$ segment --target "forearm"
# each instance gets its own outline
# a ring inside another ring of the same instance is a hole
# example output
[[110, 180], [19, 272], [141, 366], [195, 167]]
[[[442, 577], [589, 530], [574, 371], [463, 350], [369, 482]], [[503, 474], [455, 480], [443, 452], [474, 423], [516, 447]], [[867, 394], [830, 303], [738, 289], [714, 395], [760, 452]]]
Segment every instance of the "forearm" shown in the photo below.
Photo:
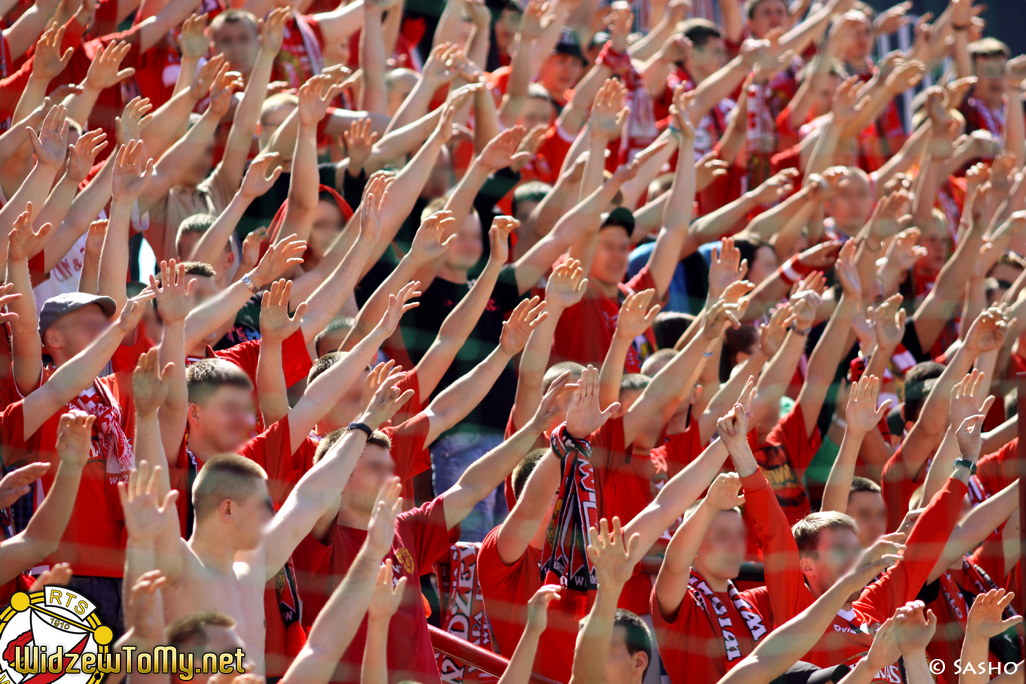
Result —
[[89, 85], [87, 78], [81, 93], [75, 93], [68, 97], [65, 101], [67, 108], [67, 117], [77, 122], [87, 122], [91, 113], [97, 102], [101, 91]]
[[604, 587], [600, 585], [595, 594], [595, 600], [591, 609], [577, 638], [573, 661], [571, 681], [577, 684], [604, 684], [606, 665], [611, 642], [617, 605], [623, 586]]
[[821, 507], [821, 511], [834, 511], [846, 514], [848, 501], [859, 451], [864, 437], [863, 433], [854, 428], [849, 424], [845, 431], [838, 454], [831, 468], [826, 483]]
[[465, 417], [483, 400], [511, 359], [510, 355], [503, 351], [501, 346], [495, 349], [468, 374], [463, 376], [438, 395], [425, 410], [430, 416], [431, 426], [425, 443], [429, 444], [441, 434], [455, 425]]
[[385, 619], [369, 619], [367, 625], [365, 650], [361, 670], [361, 684], [388, 684], [387, 644], [389, 620]]
[[371, 3], [365, 3], [363, 28], [360, 33], [360, 65], [363, 70], [363, 81], [364, 85], [362, 106], [366, 110], [387, 114], [387, 90], [385, 84], [386, 59], [382, 11]]
[[[529, 625], [522, 634], [505, 670], [499, 679], [498, 684], [526, 684], [532, 679], [532, 669], [536, 656], [539, 642], [542, 632]], [[366, 680], [361, 684], [367, 684]]]
[[165, 369], [170, 362], [172, 365], [168, 393], [163, 405], [158, 410], [158, 416], [164, 449], [164, 453], [177, 453], [178, 446], [184, 438], [187, 425], [188, 399], [187, 392], [185, 343], [184, 338], [185, 320], [165, 322], [162, 339], [158, 349], [158, 366]]
[[317, 205], [319, 184], [317, 161], [317, 139], [316, 126], [300, 124], [292, 160], [287, 206], [282, 228], [276, 239], [280, 241], [292, 233], [299, 239], [306, 240], [312, 231], [313, 215]]
[[37, 312], [30, 277], [27, 260], [20, 259], [8, 262], [8, 281], [14, 285], [13, 292], [23, 295], [11, 301], [8, 305], [8, 310], [12, 313], [16, 313], [18, 317], [10, 322], [12, 351], [13, 376], [18, 390], [22, 396], [27, 396], [39, 386], [42, 378], [42, 361], [41, 354], [42, 344], [38, 330]]
[[549, 315], [534, 328], [521, 355], [518, 372], [517, 385], [512, 414], [515, 425], [525, 425], [532, 417], [544, 394], [543, 379], [548, 366], [552, 345], [559, 319], [563, 311], [562, 307], [557, 306], [547, 301]]
[[975, 631], [967, 629], [963, 642], [960, 654], [961, 662], [963, 666], [959, 673], [959, 684], [986, 684], [990, 679], [988, 668], [974, 667], [965, 667], [964, 664], [972, 664], [989, 663], [989, 640], [976, 634]]
[[733, 406], [749, 377], [759, 378], [763, 368], [769, 360], [759, 347], [755, 352], [745, 361], [739, 372], [733, 374], [727, 382], [722, 384], [707, 405], [699, 418], [699, 430], [701, 443], [706, 444], [714, 436], [718, 419], [724, 415]]
[[740, 222], [757, 204], [754, 194], [749, 192], [698, 219], [690, 226], [688, 243], [691, 253], [697, 250], [699, 246], [719, 239], [731, 233]]
[[189, 89], [195, 80], [200, 64], [197, 58], [182, 55], [179, 72], [175, 84], [172, 95], [173, 97], [184, 91]]
[[204, 232], [195, 246], [191, 255], [182, 254], [178, 255], [184, 260], [202, 262], [208, 264], [214, 264], [225, 250], [238, 223], [242, 218], [252, 199], [244, 196], [239, 191], [231, 200], [225, 210], [220, 213], [212, 225]]
[[112, 203], [108, 225], [101, 252], [98, 284], [100, 295], [111, 297], [117, 305], [117, 314], [121, 311], [128, 299], [127, 295], [126, 282], [129, 265], [128, 245], [133, 202], [133, 198], [115, 198]]
[[758, 381], [752, 409], [756, 416], [757, 421], [760, 413], [778, 405], [787, 390], [803, 351], [807, 337], [790, 330], [786, 336], [784, 342], [764, 370]]
[[[330, 276], [322, 282], [307, 300], [308, 308], [302, 320], [302, 328], [305, 340], [309, 343], [337, 315], [351, 295], [366, 264], [373, 245], [367, 240], [357, 240]], [[295, 302], [292, 306], [298, 306], [299, 302]]]
[[413, 123], [427, 114], [431, 99], [438, 86], [427, 83], [422, 76], [396, 112], [386, 129], [386, 134]]
[[762, 213], [749, 223], [743, 232], [754, 234], [763, 239], [768, 240], [778, 233], [781, 227], [786, 224], [788, 220], [810, 204], [809, 197], [813, 186], [807, 185], [780, 203]]
[[749, 68], [740, 55], [706, 79], [695, 89], [689, 114], [692, 125], [697, 127], [702, 118], [711, 111], [723, 99], [730, 96], [742, 83], [749, 73]]
[[41, 209], [34, 219], [33, 224], [34, 229], [38, 230], [39, 226], [49, 223], [55, 227], [60, 226], [64, 220], [70, 209], [77, 192], [78, 183], [70, 178], [65, 174], [50, 193]]
[[378, 287], [360, 309], [352, 327], [339, 349], [343, 351], [348, 351], [367, 335], [381, 319], [388, 307], [389, 296], [397, 294], [401, 288], [410, 282], [423, 263], [412, 258], [408, 253]]
[[181, 136], [190, 114], [198, 102], [192, 95], [189, 89], [185, 90], [176, 94], [152, 113], [149, 124], [145, 126], [141, 134], [144, 145], [143, 155], [147, 158], [160, 159]]
[[32, 516], [22, 533], [23, 540], [31, 545], [34, 552], [40, 552], [37, 561], [54, 551], [63, 534], [72, 513], [82, 474], [81, 468], [60, 462], [52, 485], [42, 503]]
[[[51, 79], [41, 78], [33, 73], [27, 81], [12, 116], [13, 121], [20, 122], [42, 104]], [[69, 118], [73, 116], [73, 111], [70, 106], [66, 114]], [[74, 119], [79, 122], [86, 119]]]
[[[223, 325], [234, 318], [238, 312], [253, 294], [243, 282], [238, 281], [214, 297], [207, 300], [192, 310], [185, 322], [185, 349], [190, 350], [200, 343], [207, 336], [215, 332]], [[258, 287], [264, 287], [266, 283], [254, 283]], [[254, 278], [251, 272], [250, 277]]]
[[601, 367], [599, 382], [599, 406], [603, 410], [613, 403], [619, 401], [620, 392], [626, 358], [631, 346], [632, 340], [624, 339], [615, 333]]
[[287, 393], [287, 388], [283, 371], [282, 346], [282, 341], [264, 336], [261, 341], [258, 357], [256, 376], [256, 391], [264, 426], [270, 426], [288, 414], [290, 409]]
[[[186, 170], [195, 158], [201, 155], [203, 151], [212, 141], [218, 124], [217, 117], [208, 110], [195, 125], [191, 126], [186, 134], [175, 142], [156, 162], [153, 173], [147, 186], [139, 200], [141, 212], [148, 212], [152, 205], [167, 195], [171, 188], [181, 183]], [[153, 128], [152, 121], [147, 128]]]

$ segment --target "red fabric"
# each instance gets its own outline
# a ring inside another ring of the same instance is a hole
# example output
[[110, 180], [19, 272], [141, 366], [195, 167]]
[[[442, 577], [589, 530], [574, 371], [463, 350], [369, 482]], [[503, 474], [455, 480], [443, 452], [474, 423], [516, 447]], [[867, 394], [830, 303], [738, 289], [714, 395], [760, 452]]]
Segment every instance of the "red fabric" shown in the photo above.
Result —
[[1018, 477], [1018, 437], [1015, 437], [996, 452], [981, 457], [977, 464], [977, 473], [971, 478], [969, 488], [970, 497], [974, 505], [979, 503], [996, 494], [1015, 481]]
[[313, 61], [304, 44], [298, 22], [303, 22], [310, 29], [322, 52], [324, 47], [324, 39], [318, 21], [312, 16], [303, 16], [293, 13], [291, 20], [286, 23], [283, 44], [275, 63], [273, 79], [287, 82], [290, 88], [297, 88], [316, 74]]
[[[450, 545], [459, 539], [459, 526], [446, 530], [443, 497], [438, 497], [425, 505], [400, 514], [397, 520], [390, 558], [393, 562], [394, 582], [405, 576], [408, 580], [401, 606], [390, 622], [388, 640], [388, 669], [392, 681], [411, 680], [427, 684], [441, 684], [430, 641], [419, 582], [421, 575], [430, 573], [435, 562], [446, 556]], [[300, 591], [304, 601], [303, 624], [308, 629], [353, 562], [367, 535], [367, 531], [335, 525], [326, 544], [308, 535], [300, 544], [294, 554]], [[342, 658], [331, 681], [359, 684], [366, 636], [366, 617]]]
[[[530, 546], [522, 557], [511, 565], [506, 565], [498, 555], [497, 538], [500, 527], [495, 527], [482, 542], [478, 560], [478, 572], [486, 610], [491, 626], [496, 652], [507, 658], [511, 657], [523, 632], [527, 615], [527, 602], [543, 584], [538, 569], [542, 554], [541, 550]], [[539, 642], [534, 668], [535, 672], [556, 681], [569, 682], [574, 649], [580, 619], [587, 615], [579, 610], [581, 603], [554, 602], [549, 606], [547, 627]]]
[[[106, 459], [101, 456], [91, 456], [85, 467], [70, 520], [56, 552], [40, 564], [70, 563], [78, 576], [122, 577], [124, 568], [124, 532], [123, 517], [115, 486], [118, 476], [108, 476]], [[4, 458], [6, 465], [20, 465], [36, 462], [48, 462], [53, 464], [41, 480], [44, 495], [52, 487], [59, 460], [55, 452], [58, 425], [63, 409], [49, 417], [33, 435], [24, 436], [23, 400], [8, 406], [0, 416], [0, 435], [5, 449]], [[115, 399], [121, 409], [122, 427], [127, 434], [134, 434], [135, 408], [130, 395], [114, 375], [96, 379]], [[43, 502], [37, 495], [36, 508]]]
[[915, 490], [924, 482], [928, 464], [924, 462], [917, 473], [908, 473], [902, 457], [904, 443], [902, 442], [884, 465], [881, 484], [883, 497], [887, 507], [887, 531], [891, 532], [898, 529], [909, 509], [909, 503]]
[[802, 479], [809, 464], [821, 445], [819, 430], [813, 425], [812, 437], [808, 437], [801, 407], [796, 404], [789, 413], [784, 416], [768, 436], [765, 444], [759, 445], [754, 432], [749, 433], [748, 439], [759, 466], [769, 481], [786, 516], [789, 527], [811, 512], [810, 504], [802, 483]]
[[[621, 301], [628, 294], [656, 287], [655, 282], [646, 266], [626, 284], [619, 284], [619, 298], [606, 297], [597, 284], [590, 283], [582, 300], [564, 311], [559, 321], [554, 338], [551, 364], [567, 360], [601, 367], [614, 335]], [[625, 372], [638, 374], [645, 358], [656, 348], [654, 334], [649, 328], [644, 335], [644, 343], [634, 342], [626, 357]]]
[[[884, 622], [900, 606], [916, 597], [937, 561], [947, 539], [960, 516], [966, 485], [950, 478], [917, 521], [907, 540], [907, 549], [902, 559], [879, 578], [865, 588], [853, 603], [851, 612], [835, 617], [831, 626], [803, 660], [822, 667], [845, 663], [851, 664], [869, 648], [873, 637], [862, 627]], [[773, 592], [773, 627], [779, 626], [810, 606], [816, 598], [806, 584], [797, 561], [765, 564], [767, 583], [773, 582], [778, 589]], [[797, 558], [797, 546], [790, 535], [777, 535], [763, 551], [770, 558]], [[753, 497], [745, 501], [754, 519], [772, 520], [780, 514], [773, 511], [775, 499]]]
[[[282, 342], [282, 351], [283, 369], [287, 386], [291, 386], [306, 377], [312, 365], [302, 330], [298, 330]], [[256, 388], [257, 382], [256, 376], [260, 345], [260, 340], [253, 340], [237, 344], [224, 350], [208, 350], [207, 358], [215, 357], [234, 363], [246, 373]]]
[[524, 181], [537, 180], [551, 185], [555, 183], [559, 176], [560, 171], [576, 137], [571, 135], [559, 128], [557, 124], [552, 124], [546, 132], [538, 148], [534, 159], [522, 169], [521, 176]]
[[[936, 599], [930, 602], [927, 607], [931, 609], [937, 617], [937, 627], [936, 632], [927, 649], [929, 660], [940, 659], [946, 664], [945, 670], [937, 675], [937, 681], [941, 684], [957, 684], [959, 679], [954, 666], [955, 661], [960, 657], [969, 607], [961, 593], [952, 596], [952, 602], [948, 601], [941, 588]], [[1004, 567], [1001, 534], [1000, 530], [993, 534], [975, 551], [968, 557], [968, 561], [984, 571], [999, 587], [1003, 587], [1006, 572]], [[949, 569], [946, 574], [960, 587], [975, 594], [974, 583], [964, 570], [960, 559], [957, 567]]]
[[276, 506], [281, 506], [301, 478], [313, 465], [313, 457], [318, 444], [307, 435], [296, 451], [292, 452], [289, 416], [286, 415], [239, 449], [238, 453], [252, 460], [267, 471], [269, 492]]

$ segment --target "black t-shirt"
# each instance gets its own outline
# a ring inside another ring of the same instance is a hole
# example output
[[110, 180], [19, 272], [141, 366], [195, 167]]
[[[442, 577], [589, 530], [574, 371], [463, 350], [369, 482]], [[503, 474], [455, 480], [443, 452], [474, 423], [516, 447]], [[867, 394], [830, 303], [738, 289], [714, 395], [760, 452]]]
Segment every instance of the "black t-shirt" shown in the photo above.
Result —
[[[241, 239], [257, 228], [269, 226], [278, 211], [288, 198], [290, 178], [290, 172], [284, 170], [266, 194], [256, 198], [247, 208], [235, 231]], [[336, 164], [332, 163], [318, 165], [319, 184], [334, 188], [336, 175]]]
[[[509, 266], [502, 269], [489, 301], [477, 324], [439, 384], [433, 395], [438, 394], [461, 377], [468, 374], [496, 348], [500, 339], [503, 321], [524, 297], [519, 292], [513, 267]], [[437, 277], [419, 298], [420, 306], [407, 312], [402, 318], [401, 329], [404, 343], [413, 363], [417, 364], [433, 342], [444, 320], [471, 288], [471, 283], [459, 284]], [[514, 367], [510, 364], [503, 371], [483, 401], [450, 432], [476, 432], [503, 433], [515, 398], [517, 380]]]

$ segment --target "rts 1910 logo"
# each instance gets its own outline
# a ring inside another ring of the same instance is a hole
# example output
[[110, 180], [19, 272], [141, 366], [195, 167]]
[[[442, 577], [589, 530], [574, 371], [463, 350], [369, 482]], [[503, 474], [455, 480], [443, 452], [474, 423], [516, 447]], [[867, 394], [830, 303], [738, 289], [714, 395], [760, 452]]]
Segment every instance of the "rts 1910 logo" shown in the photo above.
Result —
[[21, 592], [14, 594], [9, 605], [0, 615], [0, 684], [52, 684], [59, 681], [63, 684], [97, 684], [104, 674], [118, 670], [110, 649], [113, 638], [112, 630], [100, 622], [94, 603], [86, 596], [62, 586], [47, 586], [42, 590], [29, 593]]

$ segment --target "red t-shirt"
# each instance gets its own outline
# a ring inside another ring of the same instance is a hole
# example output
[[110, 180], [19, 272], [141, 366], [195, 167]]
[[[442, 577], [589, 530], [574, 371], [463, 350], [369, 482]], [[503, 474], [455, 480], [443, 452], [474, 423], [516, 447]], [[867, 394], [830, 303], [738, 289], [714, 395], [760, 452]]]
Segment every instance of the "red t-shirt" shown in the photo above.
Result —
[[[302, 330], [298, 330], [289, 337], [282, 341], [282, 364], [286, 383], [289, 387], [306, 377], [312, 365]], [[249, 377], [254, 386], [257, 386], [257, 368], [261, 340], [252, 340], [237, 344], [223, 350], [207, 349], [207, 358], [219, 358], [233, 363], [241, 368]], [[188, 363], [195, 362], [195, 359], [187, 359]]]
[[[872, 635], [868, 628], [891, 617], [896, 609], [916, 597], [940, 556], [945, 543], [961, 514], [962, 504], [967, 488], [959, 480], [949, 479], [919, 518], [908, 537], [906, 551], [901, 560], [863, 590], [850, 609], [839, 611], [827, 631], [803, 659], [820, 667], [826, 667], [842, 663], [853, 664], [872, 644]], [[792, 558], [791, 562], [769, 563], [765, 566], [767, 582], [777, 587], [770, 596], [773, 608], [773, 627], [779, 626], [809, 607], [815, 599], [797, 562], [798, 548], [791, 535], [777, 535], [764, 549], [764, 555], [773, 558]], [[775, 501], [770, 498], [746, 497], [746, 504], [755, 519], [771, 520], [780, 513], [773, 511]], [[880, 672], [877, 678], [887, 682], [887, 672]]]
[[[938, 581], [937, 596], [927, 604], [937, 617], [936, 632], [927, 649], [930, 660], [941, 659], [946, 665], [944, 671], [938, 674], [937, 681], [943, 684], [957, 684], [959, 678], [953, 665], [960, 656], [970, 604], [964, 594], [976, 595], [978, 591], [973, 579], [965, 572], [961, 563], [958, 568], [948, 570], [945, 574], [958, 589], [954, 592], [947, 591], [945, 586], [951, 587], [951, 583]], [[987, 541], [967, 557], [968, 561], [984, 572], [1000, 587], [1005, 587], [1005, 573], [1001, 531], [992, 534]], [[991, 654], [992, 661], [999, 662]]]
[[[428, 629], [420, 587], [420, 576], [431, 573], [435, 563], [447, 555], [450, 545], [459, 539], [459, 525], [447, 531], [444, 513], [444, 497], [439, 497], [424, 505], [400, 514], [397, 520], [390, 558], [393, 562], [394, 583], [402, 577], [408, 577], [401, 606], [390, 622], [388, 640], [388, 668], [391, 681], [411, 680], [427, 684], [441, 684]], [[309, 535], [303, 540], [294, 553], [297, 577], [304, 606], [302, 624], [309, 629], [331, 594], [345, 576], [365, 540], [367, 531], [336, 525], [332, 530], [326, 544]], [[339, 663], [331, 681], [359, 684], [366, 637], [366, 616]]]
[[[493, 637], [496, 652], [506, 658], [511, 657], [522, 635], [527, 620], [527, 602], [542, 585], [539, 569], [543, 551], [530, 546], [522, 557], [511, 565], [506, 565], [499, 556], [497, 548], [497, 535], [500, 528], [496, 526], [482, 542], [478, 557], [478, 576]], [[558, 601], [550, 604], [546, 629], [539, 643], [533, 671], [556, 681], [569, 682], [571, 673], [573, 657], [579, 622], [587, 614], [585, 602]]]
[[[646, 265], [628, 284], [619, 284], [620, 297], [607, 297], [596, 284], [590, 283], [582, 300], [564, 311], [558, 322], [553, 344], [551, 363], [574, 361], [585, 365], [590, 364], [601, 367], [614, 335], [621, 301], [629, 294], [657, 287]], [[632, 344], [625, 363], [625, 370], [629, 373], [639, 373], [644, 360], [656, 349], [654, 333], [649, 329]]]
[[811, 437], [807, 437], [803, 414], [800, 406], [796, 404], [789, 413], [785, 415], [769, 434], [765, 444], [759, 445], [754, 431], [749, 433], [748, 440], [760, 468], [771, 485], [790, 526], [810, 513], [811, 507], [801, 480], [809, 464], [821, 445], [821, 439], [818, 428], [814, 427]]
[[318, 22], [313, 16], [305, 16], [294, 13], [291, 20], [286, 22], [283, 43], [274, 66], [273, 80], [287, 81], [290, 88], [297, 88], [315, 75], [320, 70], [315, 68], [315, 59], [310, 53], [316, 50], [316, 61], [323, 62], [322, 54], [324, 46], [324, 38]]
[[882, 493], [887, 509], [887, 531], [891, 532], [898, 529], [909, 510], [909, 504], [916, 489], [924, 482], [927, 469], [927, 461], [923, 463], [917, 473], [909, 474], [902, 457], [903, 441], [884, 465], [881, 481]]
[[996, 452], [981, 457], [977, 464], [977, 474], [971, 477], [969, 487], [970, 500], [975, 505], [996, 494], [1015, 481], [1018, 477], [1018, 437], [1015, 437]]
[[[727, 592], [714, 592], [731, 620], [729, 629], [719, 623], [708, 600], [693, 582], [677, 611], [671, 614], [662, 614], [654, 590], [651, 597], [652, 617], [661, 657], [672, 684], [682, 684], [697, 677], [701, 681], [716, 681], [741, 661], [769, 631], [773, 623], [772, 600], [780, 577], [767, 574], [767, 586], [739, 592], [753, 612], [744, 615]], [[793, 543], [789, 527], [783, 523], [780, 507], [774, 505], [775, 493], [760, 470], [742, 479], [746, 501], [754, 501], [766, 514], [753, 521], [753, 531], [766, 547], [783, 547], [789, 538]], [[728, 647], [725, 630], [735, 637]]]

